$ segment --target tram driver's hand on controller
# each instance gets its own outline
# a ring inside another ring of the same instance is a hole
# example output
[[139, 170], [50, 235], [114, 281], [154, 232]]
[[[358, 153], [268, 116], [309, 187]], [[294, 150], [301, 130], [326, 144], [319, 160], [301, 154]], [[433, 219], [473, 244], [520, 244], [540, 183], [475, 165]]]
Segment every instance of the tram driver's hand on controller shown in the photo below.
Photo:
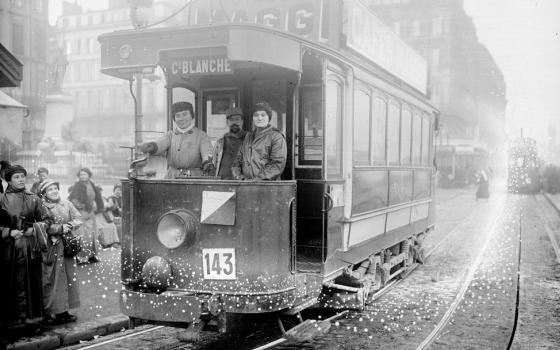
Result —
[[210, 176], [214, 176], [216, 170], [214, 165], [211, 160], [209, 160], [205, 162], [202, 165], [202, 170], [205, 175]]
[[157, 144], [154, 142], [144, 142], [146, 143], [142, 143], [139, 147], [139, 151], [146, 154], [153, 154], [157, 152]]

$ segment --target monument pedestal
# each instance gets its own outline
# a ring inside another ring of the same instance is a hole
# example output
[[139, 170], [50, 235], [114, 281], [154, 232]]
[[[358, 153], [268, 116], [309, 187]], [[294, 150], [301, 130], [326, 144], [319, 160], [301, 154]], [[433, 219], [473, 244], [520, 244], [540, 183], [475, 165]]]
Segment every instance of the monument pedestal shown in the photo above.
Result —
[[61, 132], [63, 125], [67, 124], [73, 120], [74, 116], [73, 100], [72, 96], [60, 94], [55, 95], [50, 95], [46, 96], [46, 108], [45, 129], [44, 138], [50, 138], [57, 141], [61, 140]]

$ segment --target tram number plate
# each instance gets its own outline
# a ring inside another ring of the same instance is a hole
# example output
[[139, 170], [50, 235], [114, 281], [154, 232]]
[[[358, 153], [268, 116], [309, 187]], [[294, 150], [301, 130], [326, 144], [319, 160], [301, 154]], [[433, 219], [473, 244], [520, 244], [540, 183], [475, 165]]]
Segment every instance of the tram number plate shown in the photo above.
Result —
[[214, 249], [203, 249], [203, 275], [204, 279], [231, 280], [236, 279], [236, 271], [235, 248], [216, 248]]

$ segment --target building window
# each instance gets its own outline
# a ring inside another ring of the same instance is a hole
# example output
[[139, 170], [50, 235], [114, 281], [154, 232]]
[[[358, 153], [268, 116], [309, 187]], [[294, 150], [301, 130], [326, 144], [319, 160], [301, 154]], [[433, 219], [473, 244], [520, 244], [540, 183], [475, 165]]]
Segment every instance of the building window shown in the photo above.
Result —
[[433, 18], [432, 21], [432, 35], [441, 35], [443, 32], [443, 19], [440, 15], [439, 17]]
[[420, 36], [421, 34], [421, 21], [419, 20], [413, 20], [411, 24], [411, 30], [410, 35], [413, 36]]
[[440, 50], [437, 48], [436, 48], [431, 51], [431, 57], [430, 59], [431, 65], [433, 68], [437, 68], [439, 66], [440, 62]]
[[12, 29], [12, 49], [14, 54], [21, 54], [21, 55], [25, 54], [24, 45], [25, 40], [24, 39], [24, 27], [23, 25], [18, 23], [14, 23]]
[[393, 24], [393, 30], [396, 34], [400, 36], [401, 32], [401, 23], [402, 22], [398, 21]]

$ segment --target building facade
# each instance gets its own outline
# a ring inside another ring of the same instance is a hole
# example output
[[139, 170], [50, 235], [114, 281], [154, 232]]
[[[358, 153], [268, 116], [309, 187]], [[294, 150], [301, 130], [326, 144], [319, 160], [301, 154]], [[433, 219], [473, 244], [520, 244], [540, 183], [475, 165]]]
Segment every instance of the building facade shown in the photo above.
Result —
[[0, 0], [0, 43], [23, 64], [23, 72], [21, 85], [13, 87], [5, 88], [1, 90], [29, 108], [29, 116], [23, 120], [22, 145], [23, 149], [34, 149], [43, 136], [45, 117], [45, 99], [47, 91], [48, 67], [48, 49], [47, 45], [49, 29], [48, 16], [48, 0]]
[[463, 0], [371, 0], [366, 1], [378, 18], [391, 28], [407, 43], [426, 59], [429, 65], [429, 97], [440, 110], [440, 133], [437, 141], [437, 145], [468, 145], [488, 151], [491, 157], [497, 157], [504, 152], [505, 136], [505, 121], [506, 93], [504, 77], [487, 48], [479, 42], [472, 19], [464, 11]]
[[[129, 2], [122, 0], [111, 0], [107, 9], [96, 11], [87, 11], [72, 3], [64, 3], [62, 16], [58, 18], [55, 33], [55, 40], [64, 50], [68, 63], [62, 90], [74, 98], [75, 120], [73, 128], [74, 138], [83, 138], [105, 148], [113, 148], [119, 146], [132, 146], [134, 142], [134, 101], [131, 95], [129, 83], [100, 73], [100, 47], [97, 37], [101, 34], [117, 30], [132, 29]], [[157, 137], [166, 130], [166, 95], [164, 87], [164, 77], [160, 71], [145, 76], [142, 89], [143, 135], [146, 139]], [[178, 5], [165, 1], [156, 1], [153, 6], [154, 21], [169, 15]], [[136, 91], [134, 83], [131, 90]]]

